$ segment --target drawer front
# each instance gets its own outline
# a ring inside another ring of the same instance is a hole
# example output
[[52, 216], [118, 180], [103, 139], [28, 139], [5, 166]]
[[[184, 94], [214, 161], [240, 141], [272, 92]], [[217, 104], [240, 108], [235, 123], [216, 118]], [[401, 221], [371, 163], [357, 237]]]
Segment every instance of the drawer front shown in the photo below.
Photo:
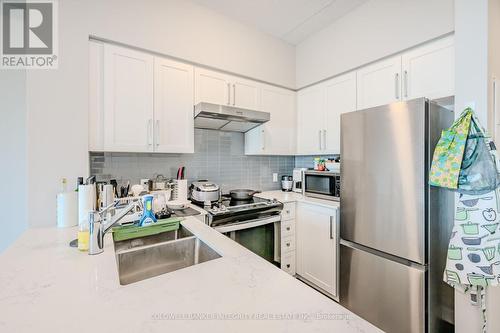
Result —
[[285, 253], [296, 250], [295, 249], [295, 238], [293, 234], [292, 236], [282, 237], [281, 242], [281, 252], [284, 253]]
[[295, 234], [295, 221], [294, 219], [292, 220], [282, 221], [281, 224], [281, 233], [282, 237], [286, 237], [291, 236]]
[[281, 269], [288, 273], [288, 274], [295, 275], [296, 271], [295, 264], [296, 258], [295, 251], [294, 251], [286, 253], [282, 256], [281, 263]]
[[285, 203], [282, 210], [281, 215], [282, 221], [290, 220], [295, 218], [295, 203]]

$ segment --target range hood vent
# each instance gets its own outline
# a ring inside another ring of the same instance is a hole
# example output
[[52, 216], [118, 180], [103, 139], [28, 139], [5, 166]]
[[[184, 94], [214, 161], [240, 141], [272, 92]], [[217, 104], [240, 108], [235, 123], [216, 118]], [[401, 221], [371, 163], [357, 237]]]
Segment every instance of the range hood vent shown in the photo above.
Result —
[[229, 106], [202, 102], [195, 105], [194, 112], [194, 127], [202, 129], [210, 129], [235, 132], [246, 132], [270, 120], [270, 113], [240, 108]]

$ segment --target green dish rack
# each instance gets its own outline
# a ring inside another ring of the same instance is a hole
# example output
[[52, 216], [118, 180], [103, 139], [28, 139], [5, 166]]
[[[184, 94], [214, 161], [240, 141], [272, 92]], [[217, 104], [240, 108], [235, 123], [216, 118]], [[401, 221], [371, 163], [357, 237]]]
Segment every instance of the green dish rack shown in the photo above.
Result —
[[130, 225], [114, 227], [112, 228], [113, 236], [114, 241], [121, 241], [136, 238], [154, 235], [160, 233], [178, 230], [182, 219], [173, 217], [175, 218], [171, 218], [159, 220], [155, 223], [145, 226], [141, 227], [137, 225]]

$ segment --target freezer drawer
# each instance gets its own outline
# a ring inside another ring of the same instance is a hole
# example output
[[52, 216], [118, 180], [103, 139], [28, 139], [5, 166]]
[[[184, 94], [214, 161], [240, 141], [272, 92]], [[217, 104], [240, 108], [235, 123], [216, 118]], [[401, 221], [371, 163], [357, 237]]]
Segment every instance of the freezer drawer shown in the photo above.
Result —
[[421, 266], [415, 267], [407, 266], [359, 249], [355, 249], [341, 244], [340, 249], [340, 303], [353, 312], [388, 333], [425, 333], [425, 299], [424, 295], [425, 273]]

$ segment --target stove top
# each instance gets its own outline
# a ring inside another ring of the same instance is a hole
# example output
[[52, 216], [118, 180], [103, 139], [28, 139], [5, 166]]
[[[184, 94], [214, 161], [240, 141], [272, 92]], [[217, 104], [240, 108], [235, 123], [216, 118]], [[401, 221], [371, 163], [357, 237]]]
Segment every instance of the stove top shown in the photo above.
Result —
[[276, 200], [266, 199], [255, 197], [249, 200], [232, 200], [229, 195], [223, 195], [220, 201], [212, 203], [209, 208], [202, 203], [192, 202], [201, 207], [208, 212], [209, 222], [212, 225], [217, 225], [231, 223], [238, 221], [248, 220], [268, 215], [279, 214], [282, 209], [283, 205]]

